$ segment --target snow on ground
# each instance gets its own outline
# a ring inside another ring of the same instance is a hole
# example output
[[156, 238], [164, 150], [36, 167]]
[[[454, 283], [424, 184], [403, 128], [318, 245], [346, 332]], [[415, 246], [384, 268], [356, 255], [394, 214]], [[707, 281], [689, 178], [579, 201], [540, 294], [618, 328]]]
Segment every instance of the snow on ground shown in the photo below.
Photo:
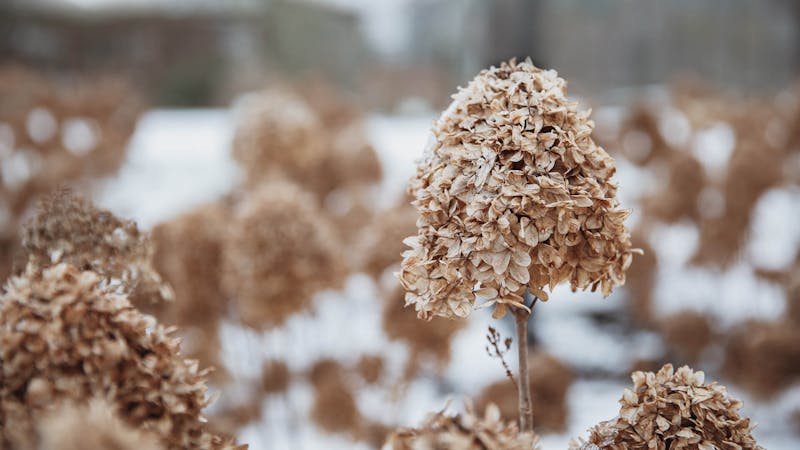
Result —
[[[143, 116], [132, 141], [128, 159], [117, 177], [99, 183], [95, 200], [123, 216], [135, 219], [145, 228], [226, 194], [238, 184], [242, 176], [229, 154], [235, 116], [228, 110], [154, 110]], [[360, 355], [379, 353], [386, 358], [390, 377], [399, 375], [408, 356], [404, 346], [389, 341], [381, 330], [381, 288], [365, 275], [352, 275], [341, 292], [320, 292], [311, 311], [294, 316], [280, 329], [259, 333], [226, 323], [222, 328], [223, 363], [240, 381], [257, 381], [264, 359], [281, 358], [294, 370], [306, 370], [318, 357], [329, 356], [354, 363]], [[657, 311], [665, 314], [685, 308], [697, 308], [715, 315], [728, 326], [750, 317], [774, 318], [783, 313], [783, 298], [779, 289], [755, 277], [753, 267], [743, 262], [722, 273], [685, 266], [697, 244], [697, 228], [690, 224], [659, 226], [651, 242], [660, 259], [659, 279], [655, 294]], [[548, 302], [536, 305], [535, 334], [547, 349], [575, 367], [606, 374], [625, 373], [634, 359], [656, 354], [660, 343], [658, 337], [647, 332], [623, 337], [613, 326], [599, 327], [585, 317], [590, 313], [612, 314], [621, 309], [625, 291], [616, 292], [607, 300], [594, 293], [571, 293], [567, 287], [557, 288]], [[476, 394], [485, 386], [504, 377], [500, 364], [484, 352], [486, 328], [492, 322], [488, 311], [478, 311], [454, 340], [452, 360], [440, 382], [431, 377], [417, 379], [399, 396], [375, 388], [359, 391], [357, 401], [363, 412], [373, 418], [409, 425], [417, 424], [428, 412], [440, 409], [450, 400], [451, 409], [460, 410], [463, 397]], [[342, 437], [326, 434], [303, 418], [312, 405], [313, 391], [306, 383], [295, 383], [286, 395], [265, 401], [263, 422], [246, 427], [239, 437], [253, 449], [366, 449]], [[378, 190], [382, 205], [391, 205], [400, 198], [429, 137], [433, 116], [373, 116], [368, 119], [368, 134], [378, 152], [386, 175]], [[798, 190], [776, 189], [764, 196], [759, 204], [747, 259], [762, 268], [779, 269], [790, 263], [789, 249], [800, 245], [800, 224], [787, 220], [787, 213], [800, 210]], [[601, 378], [577, 381], [568, 392], [571, 414], [567, 432], [542, 436], [543, 449], [565, 448], [571, 437], [586, 436], [585, 429], [616, 414], [622, 390], [631, 383]], [[769, 403], [757, 402], [734, 390], [734, 394], [746, 400], [745, 412], [763, 425], [755, 433], [764, 447], [772, 449], [796, 449], [796, 440], [786, 419], [789, 411], [800, 408], [800, 387]], [[618, 178], [623, 205], [630, 207], [642, 194], [653, 188], [654, 176], [630, 163], [618, 160]], [[719, 151], [702, 160], [706, 167], [718, 169], [728, 146], [725, 127], [711, 127], [694, 139], [715, 142]], [[246, 398], [249, 394], [247, 386], [226, 393], [229, 398]], [[506, 337], [512, 330], [509, 323], [495, 324]], [[681, 117], [674, 116], [671, 121], [681, 126]]]

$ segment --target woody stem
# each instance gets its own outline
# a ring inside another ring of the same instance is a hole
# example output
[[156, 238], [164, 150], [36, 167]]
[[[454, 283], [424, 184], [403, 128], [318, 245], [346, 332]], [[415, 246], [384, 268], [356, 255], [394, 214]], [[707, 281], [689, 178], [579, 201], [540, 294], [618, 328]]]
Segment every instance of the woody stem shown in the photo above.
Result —
[[[518, 355], [519, 360], [518, 377], [518, 401], [520, 432], [533, 431], [533, 425], [532, 404], [529, 380], [528, 355], [528, 341], [527, 337], [528, 321], [530, 313], [524, 309], [516, 308], [514, 314], [516, 323]], [[532, 307], [536, 300], [534, 296]]]

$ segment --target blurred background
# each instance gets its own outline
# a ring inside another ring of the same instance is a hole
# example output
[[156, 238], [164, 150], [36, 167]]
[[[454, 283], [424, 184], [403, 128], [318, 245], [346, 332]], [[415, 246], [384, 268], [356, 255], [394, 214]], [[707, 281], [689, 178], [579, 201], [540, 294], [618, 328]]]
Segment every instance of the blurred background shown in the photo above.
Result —
[[[594, 112], [596, 138], [617, 161], [622, 204], [635, 212], [628, 222], [636, 245], [646, 253], [633, 261], [627, 285], [608, 298], [561, 288], [535, 311], [530, 332], [535, 420], [544, 448], [562, 448], [597, 422], [615, 417], [631, 371], [686, 364], [725, 384], [759, 426], [754, 434], [765, 449], [797, 449], [800, 432], [800, 2], [789, 0], [593, 0], [184, 0], [5, 0], [0, 6], [0, 269], [3, 279], [11, 272], [21, 227], [42, 195], [65, 185], [153, 233], [155, 267], [176, 291], [173, 304], [140, 306], [166, 323], [178, 325], [188, 354], [218, 368], [210, 384], [222, 395], [209, 412], [210, 423], [256, 449], [379, 448], [388, 429], [417, 424], [429, 413], [446, 406], [458, 411], [468, 396], [480, 405], [495, 401], [510, 418], [515, 414], [516, 394], [499, 361], [485, 352], [489, 312], [479, 312], [463, 323], [418, 321], [405, 309], [395, 277], [404, 238], [415, 233], [415, 213], [403, 191], [429, 136], [429, 127], [455, 91], [486, 67], [514, 57], [531, 57], [536, 66], [555, 69], [569, 82], [569, 95]], [[496, 324], [503, 336], [513, 335], [512, 322]]]

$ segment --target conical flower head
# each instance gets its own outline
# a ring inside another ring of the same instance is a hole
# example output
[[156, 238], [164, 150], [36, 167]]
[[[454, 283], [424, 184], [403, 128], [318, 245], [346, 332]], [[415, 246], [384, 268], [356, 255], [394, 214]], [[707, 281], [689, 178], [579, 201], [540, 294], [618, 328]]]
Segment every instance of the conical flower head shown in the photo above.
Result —
[[546, 300], [545, 286], [551, 288], [568, 281], [573, 289], [600, 289], [606, 297], [615, 285], [622, 284], [631, 261], [630, 237], [622, 222], [630, 212], [620, 209], [616, 197], [617, 185], [610, 180], [615, 172], [614, 160], [592, 140], [593, 123], [589, 118], [589, 111], [581, 111], [566, 98], [566, 82], [554, 72], [536, 68], [529, 60], [519, 64], [513, 61], [483, 71], [454, 97], [454, 101], [433, 126], [433, 138], [408, 188], [420, 215], [417, 235], [405, 240], [412, 248], [406, 251], [399, 276], [407, 291], [406, 302], [415, 306], [421, 318], [467, 316], [474, 307], [476, 296], [497, 303], [496, 317], [504, 315], [507, 306], [522, 306], [525, 289]]

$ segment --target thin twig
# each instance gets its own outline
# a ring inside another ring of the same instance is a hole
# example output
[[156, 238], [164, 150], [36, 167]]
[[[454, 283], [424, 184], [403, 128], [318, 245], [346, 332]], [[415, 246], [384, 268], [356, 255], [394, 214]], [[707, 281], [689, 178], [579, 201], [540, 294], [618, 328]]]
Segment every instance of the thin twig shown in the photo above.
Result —
[[528, 310], [520, 308], [515, 308], [514, 314], [517, 332], [517, 342], [519, 362], [519, 371], [518, 398], [520, 432], [533, 431], [533, 409], [531, 397], [529, 377], [528, 354], [528, 322], [538, 298], [537, 297], [526, 293], [526, 297], [530, 296], [533, 297]]
[[490, 357], [498, 358], [501, 362], [505, 370], [507, 376], [517, 388], [517, 382], [509, 366], [505, 360], [504, 355], [509, 352], [512, 342], [512, 338], [507, 338], [503, 340], [499, 332], [494, 327], [489, 326], [486, 338], [489, 343], [486, 347], [486, 350]]

